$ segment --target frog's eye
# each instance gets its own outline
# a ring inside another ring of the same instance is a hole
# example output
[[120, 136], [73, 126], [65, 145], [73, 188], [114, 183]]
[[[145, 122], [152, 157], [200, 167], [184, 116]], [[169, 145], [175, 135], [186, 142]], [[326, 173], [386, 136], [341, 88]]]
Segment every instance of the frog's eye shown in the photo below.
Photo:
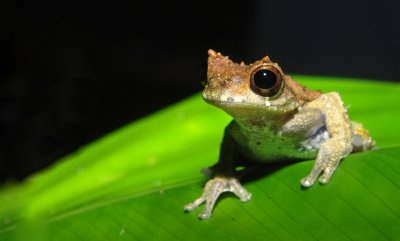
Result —
[[281, 92], [283, 85], [282, 75], [279, 70], [272, 66], [266, 65], [258, 68], [253, 71], [251, 78], [250, 86], [253, 92], [262, 96], [267, 97], [277, 97]]

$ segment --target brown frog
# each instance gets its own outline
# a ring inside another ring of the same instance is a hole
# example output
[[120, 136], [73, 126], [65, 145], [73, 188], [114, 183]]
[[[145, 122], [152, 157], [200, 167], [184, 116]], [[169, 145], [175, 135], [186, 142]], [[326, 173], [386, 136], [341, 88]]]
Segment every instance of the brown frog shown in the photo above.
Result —
[[305, 88], [283, 73], [282, 69], [267, 56], [249, 65], [235, 63], [220, 53], [209, 50], [207, 77], [203, 97], [205, 101], [222, 109], [234, 118], [230, 124], [226, 127], [220, 153], [219, 162], [214, 166], [210, 168], [214, 177], [206, 183], [203, 194], [193, 202], [185, 206], [185, 211], [192, 211], [205, 202], [205, 207], [199, 216], [202, 220], [210, 217], [215, 203], [222, 192], [231, 192], [237, 195], [242, 202], [250, 201], [251, 195], [238, 181], [239, 176], [234, 164], [239, 158], [244, 156], [248, 160], [256, 161], [265, 163], [292, 160], [316, 159], [315, 164], [309, 174], [301, 180], [301, 185], [310, 188], [318, 177], [321, 184], [328, 183], [341, 160], [353, 152], [368, 150], [374, 147], [375, 143], [361, 124], [350, 121], [345, 107], [338, 92], [323, 93]]

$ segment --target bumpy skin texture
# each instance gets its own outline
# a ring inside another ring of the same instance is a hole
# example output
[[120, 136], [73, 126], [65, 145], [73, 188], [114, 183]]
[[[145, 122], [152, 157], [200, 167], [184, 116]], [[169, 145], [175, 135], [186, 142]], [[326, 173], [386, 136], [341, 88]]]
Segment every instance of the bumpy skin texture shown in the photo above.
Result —
[[[203, 95], [205, 101], [218, 107], [230, 114], [235, 119], [227, 126], [221, 148], [219, 162], [210, 169], [214, 177], [208, 181], [200, 198], [185, 206], [185, 211], [192, 211], [205, 202], [205, 207], [199, 216], [202, 220], [210, 217], [215, 203], [221, 193], [226, 192], [232, 192], [238, 196], [242, 202], [250, 201], [251, 195], [241, 185], [238, 179], [240, 175], [235, 170], [235, 165], [243, 156], [247, 160], [262, 162], [274, 162], [290, 160], [316, 159], [314, 166], [308, 175], [301, 180], [301, 185], [311, 187], [317, 178], [323, 184], [328, 182], [342, 159], [353, 152], [371, 149], [375, 143], [361, 124], [350, 121], [345, 107], [339, 94], [335, 92], [323, 94], [318, 91], [310, 90], [293, 81], [291, 77], [284, 74], [279, 66], [266, 57], [249, 65], [242, 63], [238, 64], [219, 53], [209, 49], [207, 81]], [[258, 83], [255, 76], [259, 70], [267, 70], [275, 76], [271, 83], [275, 83], [272, 87]]]

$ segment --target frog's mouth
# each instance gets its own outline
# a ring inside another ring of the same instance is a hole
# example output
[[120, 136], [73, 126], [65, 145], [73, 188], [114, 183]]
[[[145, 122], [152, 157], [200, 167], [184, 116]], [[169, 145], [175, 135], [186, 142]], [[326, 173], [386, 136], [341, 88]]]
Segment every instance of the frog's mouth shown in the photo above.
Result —
[[295, 109], [298, 107], [298, 103], [287, 98], [290, 97], [275, 99], [271, 99], [267, 97], [264, 97], [253, 94], [250, 94], [246, 96], [234, 96], [224, 95], [210, 94], [210, 92], [204, 91], [203, 94], [203, 99], [208, 103], [215, 106], [220, 108], [232, 114], [238, 110], [245, 110], [252, 112], [272, 113], [281, 114], [293, 111]]
[[269, 98], [265, 97], [261, 97], [239, 96], [217, 95], [209, 95], [205, 92], [203, 92], [203, 99], [207, 102], [214, 105], [218, 106], [235, 105], [241, 105], [260, 106], [264, 106], [268, 107], [273, 105], [269, 99]]

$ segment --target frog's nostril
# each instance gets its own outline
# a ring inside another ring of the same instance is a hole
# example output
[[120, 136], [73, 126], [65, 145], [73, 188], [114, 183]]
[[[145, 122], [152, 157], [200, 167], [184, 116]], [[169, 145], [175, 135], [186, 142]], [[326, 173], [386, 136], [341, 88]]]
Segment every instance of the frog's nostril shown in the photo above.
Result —
[[203, 86], [206, 86], [208, 84], [207, 73], [207, 61], [204, 61], [201, 65], [199, 71], [200, 77], [200, 81]]

